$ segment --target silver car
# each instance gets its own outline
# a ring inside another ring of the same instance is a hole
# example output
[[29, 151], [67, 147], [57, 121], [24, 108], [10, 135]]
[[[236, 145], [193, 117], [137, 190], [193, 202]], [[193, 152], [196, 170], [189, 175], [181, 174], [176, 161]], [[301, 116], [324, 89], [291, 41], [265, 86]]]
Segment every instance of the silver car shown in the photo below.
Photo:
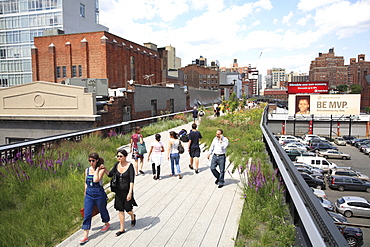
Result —
[[318, 156], [326, 158], [326, 159], [331, 158], [337, 158], [346, 160], [347, 159], [351, 159], [351, 156], [348, 154], [346, 154], [336, 150], [328, 150], [324, 151], [319, 151]]
[[370, 202], [364, 198], [355, 196], [343, 196], [345, 197], [338, 198], [335, 203], [335, 205], [336, 211], [342, 214], [346, 217], [358, 216], [362, 216], [369, 217], [370, 215]]
[[336, 137], [334, 140], [334, 143], [339, 146], [339, 145], [342, 146], [346, 146], [346, 140], [344, 138], [340, 137]]

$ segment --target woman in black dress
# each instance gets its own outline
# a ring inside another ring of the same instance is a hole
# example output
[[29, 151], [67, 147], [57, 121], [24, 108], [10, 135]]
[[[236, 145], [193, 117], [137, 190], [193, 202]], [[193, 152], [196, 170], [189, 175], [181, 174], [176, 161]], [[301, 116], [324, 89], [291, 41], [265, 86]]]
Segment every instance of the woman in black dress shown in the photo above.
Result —
[[125, 232], [124, 222], [125, 218], [124, 210], [131, 216], [131, 227], [135, 226], [136, 222], [136, 216], [133, 212], [133, 206], [137, 206], [133, 194], [135, 172], [133, 164], [128, 162], [126, 158], [128, 154], [126, 150], [122, 149], [117, 151], [117, 157], [118, 161], [109, 173], [108, 176], [111, 177], [115, 176], [116, 182], [116, 186], [113, 191], [116, 193], [114, 207], [118, 212], [119, 210], [120, 228], [116, 235], [118, 237]]

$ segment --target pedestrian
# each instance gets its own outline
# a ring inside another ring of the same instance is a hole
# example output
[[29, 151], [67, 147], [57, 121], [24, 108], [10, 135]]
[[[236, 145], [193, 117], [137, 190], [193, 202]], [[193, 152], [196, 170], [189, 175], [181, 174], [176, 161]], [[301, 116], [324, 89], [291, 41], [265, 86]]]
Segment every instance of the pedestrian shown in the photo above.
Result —
[[214, 113], [215, 118], [216, 116], [218, 104], [216, 103], [214, 103], [213, 107]]
[[193, 164], [194, 162], [195, 164], [195, 173], [198, 174], [199, 172], [199, 165], [200, 149], [199, 142], [202, 137], [201, 133], [197, 130], [197, 124], [195, 123], [192, 124], [192, 129], [189, 133], [189, 139], [188, 148], [190, 157], [190, 161], [189, 168], [193, 170], [194, 169]]
[[178, 148], [180, 144], [180, 140], [179, 140], [176, 132], [172, 131], [170, 133], [170, 140], [168, 146], [168, 160], [170, 160], [171, 164], [171, 175], [169, 176], [175, 176], [175, 164], [176, 166], [177, 174], [180, 180], [181, 179], [182, 179], [181, 171], [179, 163], [180, 158], [180, 154], [179, 153]]
[[134, 164], [136, 177], [140, 173], [144, 175], [144, 172], [142, 171], [144, 160], [144, 156], [143, 154], [139, 154], [138, 149], [138, 143], [142, 144], [144, 141], [143, 142], [143, 137], [141, 134], [142, 129], [138, 126], [134, 128], [135, 133], [131, 135], [131, 138], [130, 149], [132, 153], [132, 159], [134, 159]]
[[[224, 179], [225, 170], [226, 156], [226, 149], [229, 143], [227, 138], [223, 136], [223, 130], [219, 128], [216, 132], [216, 136], [213, 140], [210, 147], [208, 157], [206, 158], [210, 159], [210, 156], [213, 154], [211, 162], [211, 168], [210, 168], [212, 173], [215, 177], [216, 179], [215, 184], [218, 185], [218, 189], [223, 187], [225, 182]], [[219, 168], [220, 172], [217, 171], [217, 166], [219, 166]]]
[[196, 122], [198, 119], [198, 111], [196, 106], [194, 106], [192, 113], [194, 123], [196, 123]]
[[119, 231], [114, 235], [117, 237], [124, 233], [125, 233], [125, 210], [131, 217], [131, 226], [134, 227], [136, 223], [136, 216], [133, 212], [133, 206], [138, 206], [134, 198], [134, 186], [135, 172], [133, 164], [127, 161], [128, 154], [126, 150], [121, 149], [117, 151], [117, 158], [118, 162], [114, 166], [107, 176], [112, 177], [116, 182], [116, 186], [113, 191], [115, 192], [115, 196], [114, 207], [119, 213], [120, 226]]
[[162, 143], [160, 142], [161, 136], [160, 134], [156, 134], [155, 137], [155, 141], [151, 143], [151, 147], [148, 156], [148, 160], [149, 162], [149, 159], [152, 164], [153, 179], [155, 180], [159, 180], [160, 178], [160, 166], [162, 162], [162, 154], [164, 151], [164, 147]]
[[104, 225], [100, 232], [105, 232], [109, 229], [110, 225], [110, 217], [107, 208], [107, 196], [104, 190], [103, 185], [103, 177], [106, 169], [104, 166], [104, 160], [96, 153], [91, 153], [88, 157], [90, 167], [86, 168], [85, 172], [84, 211], [84, 218], [82, 228], [84, 231], [84, 236], [79, 241], [80, 244], [84, 244], [89, 241], [88, 237], [91, 226], [92, 217], [94, 206], [98, 206], [97, 207], [100, 213], [101, 218]]

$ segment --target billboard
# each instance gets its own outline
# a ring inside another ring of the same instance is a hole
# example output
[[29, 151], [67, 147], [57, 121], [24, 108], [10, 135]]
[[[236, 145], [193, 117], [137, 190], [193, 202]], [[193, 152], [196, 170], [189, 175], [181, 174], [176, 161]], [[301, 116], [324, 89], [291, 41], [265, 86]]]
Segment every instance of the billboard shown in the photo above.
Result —
[[289, 95], [288, 103], [289, 107], [288, 107], [290, 115], [298, 114], [305, 115], [309, 114], [320, 115], [360, 115], [360, 106], [361, 94], [321, 94], [301, 95], [297, 95]]
[[289, 82], [288, 85], [288, 94], [328, 94], [328, 82]]

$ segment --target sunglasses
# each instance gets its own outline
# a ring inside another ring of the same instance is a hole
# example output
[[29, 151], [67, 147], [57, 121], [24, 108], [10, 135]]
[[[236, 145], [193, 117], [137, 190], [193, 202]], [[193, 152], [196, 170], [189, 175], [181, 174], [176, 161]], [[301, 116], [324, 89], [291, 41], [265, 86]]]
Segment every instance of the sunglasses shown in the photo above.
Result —
[[122, 155], [117, 155], [117, 158], [121, 158], [125, 156]]
[[90, 160], [89, 158], [89, 162], [95, 162], [97, 160]]

